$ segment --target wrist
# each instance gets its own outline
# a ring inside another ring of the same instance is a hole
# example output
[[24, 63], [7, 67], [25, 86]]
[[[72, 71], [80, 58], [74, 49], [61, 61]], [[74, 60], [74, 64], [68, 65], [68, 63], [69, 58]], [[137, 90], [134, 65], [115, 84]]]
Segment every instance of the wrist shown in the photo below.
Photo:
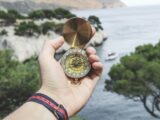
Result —
[[48, 96], [42, 93], [36, 93], [32, 95], [28, 100], [28, 102], [34, 102], [40, 104], [44, 107], [46, 108], [51, 112], [52, 112], [57, 119], [58, 120], [68, 120], [68, 114], [66, 110], [63, 106], [64, 105], [59, 104], [54, 100]]
[[3, 119], [6, 120], [57, 120], [56, 118], [51, 112], [41, 105], [34, 102], [27, 102], [25, 103], [18, 109], [9, 115], [5, 118]]
[[[41, 88], [37, 91], [37, 93], [41, 93], [48, 96], [49, 97], [58, 103], [58, 104], [63, 105], [63, 106], [66, 110], [68, 114], [69, 117], [71, 117], [71, 112], [72, 114], [70, 107], [67, 103], [68, 102], [64, 101], [64, 99], [60, 96], [53, 92], [52, 92], [46, 88], [43, 87]], [[64, 98], [66, 96], [65, 94]]]

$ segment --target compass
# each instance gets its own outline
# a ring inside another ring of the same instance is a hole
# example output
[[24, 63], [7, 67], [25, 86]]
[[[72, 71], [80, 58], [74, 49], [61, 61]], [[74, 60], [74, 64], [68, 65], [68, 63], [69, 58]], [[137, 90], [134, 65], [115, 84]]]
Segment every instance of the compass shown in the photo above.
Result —
[[84, 77], [89, 73], [91, 69], [91, 65], [89, 61], [85, 50], [84, 49], [85, 45], [88, 43], [92, 36], [92, 30], [91, 26], [89, 22], [81, 18], [70, 18], [65, 24], [63, 28], [63, 36], [66, 42], [71, 46], [69, 50], [65, 53], [61, 59], [61, 64], [64, 71], [67, 76], [69, 77], [77, 80]]

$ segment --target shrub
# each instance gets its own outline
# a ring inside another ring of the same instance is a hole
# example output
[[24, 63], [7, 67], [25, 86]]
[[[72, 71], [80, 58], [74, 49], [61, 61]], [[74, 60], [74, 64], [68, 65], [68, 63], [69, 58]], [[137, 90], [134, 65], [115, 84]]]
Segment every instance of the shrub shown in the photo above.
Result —
[[69, 11], [62, 8], [58, 8], [54, 10], [45, 9], [43, 10], [37, 10], [32, 12], [28, 14], [28, 17], [32, 19], [41, 19], [48, 18], [49, 19], [54, 18], [59, 19], [68, 18], [75, 17], [75, 15], [70, 12]]
[[9, 9], [11, 10], [8, 10], [8, 14], [13, 15], [15, 18], [19, 19], [23, 19], [25, 17], [23, 16], [17, 11], [13, 9]]
[[102, 30], [103, 30], [103, 28], [100, 21], [98, 17], [94, 16], [89, 16], [88, 21], [95, 27], [97, 31]]
[[5, 14], [7, 15], [3, 18], [6, 20], [7, 25], [11, 25], [15, 23], [16, 21], [16, 16], [13, 15], [13, 14], [7, 13], [9, 14]]
[[53, 30], [53, 29], [55, 25], [55, 23], [53, 22], [46, 22], [41, 25], [41, 29], [43, 34], [47, 34], [49, 30], [50, 31]]
[[55, 18], [59, 19], [68, 18], [77, 17], [69, 11], [62, 8], [58, 8], [54, 10], [55, 16]]
[[56, 24], [54, 27], [54, 32], [58, 34], [62, 34], [63, 25], [65, 24]]
[[45, 18], [52, 19], [50, 18], [55, 18], [55, 14], [53, 10], [45, 9], [43, 10], [45, 17]]
[[28, 15], [29, 18], [34, 19], [44, 19], [45, 17], [45, 12], [44, 14], [43, 10], [35, 10], [37, 11], [30, 12]]
[[8, 33], [4, 28], [1, 32], [0, 30], [0, 36], [3, 36], [8, 34]]
[[29, 23], [25, 22], [23, 22], [21, 23], [15, 27], [15, 35], [23, 36], [27, 36], [31, 37], [29, 36], [39, 35], [40, 33], [40, 29], [38, 25], [37, 25], [33, 22], [27, 22]]
[[7, 13], [5, 11], [1, 10], [0, 11], [0, 17], [2, 20]]
[[63, 33], [62, 32], [63, 24], [56, 24], [53, 22], [46, 22], [41, 25], [42, 34], [46, 34], [50, 31], [53, 31], [59, 34]]
[[39, 80], [38, 65], [35, 57], [28, 60], [24, 63], [21, 63], [17, 61], [12, 59], [12, 52], [9, 50], [3, 50], [5, 51], [0, 51], [0, 102], [1, 100], [0, 109], [0, 118], [4, 117], [6, 115], [12, 111], [16, 109], [15, 108], [19, 106], [26, 101], [29, 96], [39, 88]]
[[0, 18], [4, 20], [5, 21], [5, 25], [10, 25], [15, 23], [16, 21], [16, 17], [18, 16], [16, 16], [12, 13], [13, 11], [6, 12], [1, 10], [0, 13]]

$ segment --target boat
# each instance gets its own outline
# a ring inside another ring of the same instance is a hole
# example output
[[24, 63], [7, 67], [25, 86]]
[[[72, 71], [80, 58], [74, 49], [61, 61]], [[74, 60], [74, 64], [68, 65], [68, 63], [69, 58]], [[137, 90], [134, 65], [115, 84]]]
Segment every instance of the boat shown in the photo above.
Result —
[[118, 56], [117, 53], [113, 52], [109, 53], [108, 52], [106, 59], [104, 60], [109, 61], [115, 60]]

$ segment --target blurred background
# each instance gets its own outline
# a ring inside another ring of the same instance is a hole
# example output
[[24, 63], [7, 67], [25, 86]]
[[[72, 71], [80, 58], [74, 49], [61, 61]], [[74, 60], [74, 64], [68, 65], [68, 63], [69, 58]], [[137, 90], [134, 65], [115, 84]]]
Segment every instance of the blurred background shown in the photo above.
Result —
[[[99, 55], [104, 66], [104, 70], [101, 79], [96, 88], [94, 93], [88, 103], [81, 112], [72, 119], [75, 120], [156, 120], [160, 119], [160, 40], [160, 0], [78, 0], [9, 0], [0, 0], [0, 119], [1, 119], [26, 101], [28, 97], [38, 89], [40, 77], [38, 71], [37, 57], [41, 49], [44, 40], [49, 39], [53, 39], [61, 35], [63, 26], [67, 19], [74, 17], [82, 17], [87, 20], [96, 28], [97, 32], [88, 45], [94, 46], [97, 50], [97, 54]], [[57, 53], [56, 57], [60, 57], [68, 48], [67, 44], [64, 45]]]

